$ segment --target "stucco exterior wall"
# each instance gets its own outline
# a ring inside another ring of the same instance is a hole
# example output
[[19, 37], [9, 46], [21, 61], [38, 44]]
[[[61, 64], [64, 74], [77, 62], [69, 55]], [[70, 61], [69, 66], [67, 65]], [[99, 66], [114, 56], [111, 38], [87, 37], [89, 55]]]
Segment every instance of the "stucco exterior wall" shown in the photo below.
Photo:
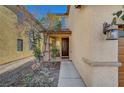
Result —
[[[91, 69], [88, 65], [83, 62], [82, 61], [82, 57], [90, 58], [91, 54], [90, 52], [91, 48], [90, 49], [91, 45], [91, 39], [90, 41], [91, 32], [91, 28], [89, 27], [90, 22], [89, 22], [91, 18], [86, 17], [91, 14], [90, 13], [91, 9], [87, 9], [86, 11], [76, 10], [75, 12], [75, 8], [72, 6], [70, 10], [70, 12], [68, 18], [68, 26], [71, 31], [72, 31], [71, 40], [72, 38], [71, 42], [72, 41], [70, 45], [71, 47], [71, 52], [72, 50], [70, 57], [72, 61], [75, 65], [81, 75], [84, 80], [87, 79], [85, 82], [88, 82], [86, 83], [90, 84], [91, 76], [89, 76], [93, 73], [91, 73]], [[86, 69], [87, 67], [87, 71]], [[88, 21], [85, 21], [86, 20]]]
[[103, 31], [103, 23], [106, 22], [111, 23], [112, 19], [112, 14], [122, 8], [122, 6], [110, 6], [112, 5], [106, 6], [94, 6], [90, 5], [92, 6], [82, 6], [82, 8], [81, 9], [77, 9], [73, 7], [75, 6], [71, 6], [70, 12], [68, 18], [68, 26], [71, 31], [72, 31], [72, 35], [71, 37], [73, 42], [71, 42], [72, 50], [71, 56], [72, 60], [81, 76], [84, 80], [86, 84], [86, 86], [118, 86], [118, 67], [110, 66], [100, 66], [96, 67], [88, 64], [82, 59], [85, 58], [91, 60], [91, 62], [118, 62], [118, 42], [116, 39], [115, 41], [111, 40], [109, 41], [105, 40], [105, 37], [102, 31]]
[[117, 87], [118, 85], [118, 68], [116, 67], [92, 67], [92, 72], [93, 70], [92, 75], [93, 75], [92, 78], [92, 83], [88, 86], [97, 87]]
[[[92, 35], [91, 43], [92, 43], [92, 57], [91, 59], [95, 61], [118, 61], [118, 41], [116, 40], [112, 41], [114, 40], [105, 40], [105, 34], [104, 36], [102, 32], [103, 30], [103, 23], [106, 22], [111, 23], [112, 21], [113, 15], [111, 15], [115, 12], [117, 12], [117, 11], [122, 9], [122, 8], [121, 4], [120, 6], [114, 5], [116, 6], [109, 5], [111, 6], [90, 6], [91, 9], [92, 7], [92, 26], [93, 30], [91, 31]], [[95, 52], [95, 56], [94, 54]]]
[[[9, 9], [4, 6], [0, 6], [0, 64], [6, 63], [12, 61], [26, 57], [31, 56], [32, 54], [32, 52], [29, 47], [29, 40], [25, 33], [25, 30], [28, 30], [29, 29], [24, 29], [24, 31], [22, 31], [19, 36], [19, 29], [17, 27], [18, 22], [17, 21], [17, 15]], [[17, 51], [17, 39], [23, 39], [23, 51]]]
[[0, 6], [0, 21], [1, 19], [0, 26], [0, 64], [9, 62], [15, 60], [19, 59], [24, 57], [31, 56], [32, 52], [30, 50], [29, 52], [29, 47], [28, 38], [22, 35], [21, 39], [23, 39], [24, 45], [24, 47], [23, 52], [18, 52], [17, 49], [17, 44], [18, 34], [18, 30], [16, 26], [17, 22], [17, 16], [10, 10], [3, 6]]

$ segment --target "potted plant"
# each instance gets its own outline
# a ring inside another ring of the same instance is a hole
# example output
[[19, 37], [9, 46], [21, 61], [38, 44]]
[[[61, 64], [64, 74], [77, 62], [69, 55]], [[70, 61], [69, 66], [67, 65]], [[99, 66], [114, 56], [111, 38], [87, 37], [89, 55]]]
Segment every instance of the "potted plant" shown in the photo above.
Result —
[[118, 26], [120, 25], [124, 25], [124, 11], [122, 10], [119, 11], [115, 13], [113, 13], [113, 19], [111, 23], [112, 24], [109, 24], [105, 22], [103, 25], [103, 33], [106, 34], [106, 40], [117, 40], [118, 38], [118, 30], [119, 32]]
[[124, 25], [124, 11], [123, 10], [119, 10], [121, 11], [117, 11], [116, 13], [113, 13], [114, 19], [113, 17], [113, 22], [112, 23], [116, 25]]

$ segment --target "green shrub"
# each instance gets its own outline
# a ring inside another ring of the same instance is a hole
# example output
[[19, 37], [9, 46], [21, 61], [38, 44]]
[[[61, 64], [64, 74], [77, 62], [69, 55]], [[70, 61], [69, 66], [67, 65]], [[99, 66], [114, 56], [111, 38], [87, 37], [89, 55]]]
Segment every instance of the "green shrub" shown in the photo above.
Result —
[[58, 50], [56, 46], [52, 46], [51, 53], [52, 51], [51, 57], [55, 59], [55, 57], [56, 57], [59, 50]]
[[36, 47], [35, 46], [33, 53], [36, 59], [38, 59], [39, 62], [41, 58], [40, 59], [41, 55], [41, 51], [40, 48]]

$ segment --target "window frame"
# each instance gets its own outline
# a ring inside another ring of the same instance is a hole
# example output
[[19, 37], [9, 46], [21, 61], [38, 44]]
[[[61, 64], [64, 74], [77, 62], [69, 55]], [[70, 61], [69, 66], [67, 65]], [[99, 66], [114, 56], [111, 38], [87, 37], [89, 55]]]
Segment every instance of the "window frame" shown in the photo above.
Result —
[[23, 39], [17, 39], [17, 51], [21, 52], [22, 50], [23, 52]]

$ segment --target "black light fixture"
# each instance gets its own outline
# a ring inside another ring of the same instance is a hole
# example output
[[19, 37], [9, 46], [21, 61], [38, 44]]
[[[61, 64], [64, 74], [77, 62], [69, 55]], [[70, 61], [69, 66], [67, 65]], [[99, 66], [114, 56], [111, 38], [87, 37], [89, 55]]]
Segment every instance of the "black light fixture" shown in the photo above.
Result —
[[75, 5], [75, 8], [80, 9], [81, 7], [81, 5]]
[[109, 25], [106, 21], [103, 25], [103, 32], [106, 36], [106, 40], [117, 40], [118, 38], [118, 30], [114, 25], [110, 24]]

